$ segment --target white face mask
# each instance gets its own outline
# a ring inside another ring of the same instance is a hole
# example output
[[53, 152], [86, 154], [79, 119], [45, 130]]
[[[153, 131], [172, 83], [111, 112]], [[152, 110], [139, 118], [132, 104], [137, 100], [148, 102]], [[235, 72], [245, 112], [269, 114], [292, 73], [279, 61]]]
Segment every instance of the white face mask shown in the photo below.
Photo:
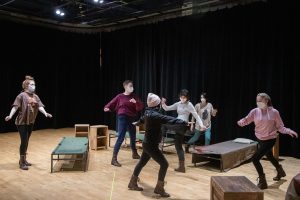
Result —
[[30, 93], [34, 93], [36, 88], [35, 85], [33, 85], [29, 84], [28, 86], [28, 90]]
[[265, 109], [267, 106], [267, 104], [262, 102], [257, 102], [257, 107], [261, 109]]
[[186, 103], [187, 101], [187, 99], [185, 98], [180, 97], [180, 102], [182, 103]]
[[201, 98], [201, 102], [204, 103], [206, 103], [206, 99], [205, 98]]
[[135, 89], [131, 86], [128, 86], [126, 89], [127, 92], [132, 93], [134, 90]]

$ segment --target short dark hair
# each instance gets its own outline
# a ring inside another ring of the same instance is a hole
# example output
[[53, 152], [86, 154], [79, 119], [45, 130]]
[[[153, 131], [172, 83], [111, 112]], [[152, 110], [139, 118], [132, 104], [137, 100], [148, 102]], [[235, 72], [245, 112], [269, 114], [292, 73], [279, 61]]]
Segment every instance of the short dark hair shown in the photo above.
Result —
[[184, 96], [188, 99], [186, 100], [189, 100], [189, 91], [186, 89], [182, 89], [179, 94], [179, 97]]
[[207, 93], [206, 92], [202, 92], [200, 96], [200, 100], [202, 95], [206, 100], [206, 102], [208, 102], [208, 98], [209, 100]]
[[123, 87], [124, 87], [130, 83], [134, 83], [130, 80], [125, 80], [123, 83]]

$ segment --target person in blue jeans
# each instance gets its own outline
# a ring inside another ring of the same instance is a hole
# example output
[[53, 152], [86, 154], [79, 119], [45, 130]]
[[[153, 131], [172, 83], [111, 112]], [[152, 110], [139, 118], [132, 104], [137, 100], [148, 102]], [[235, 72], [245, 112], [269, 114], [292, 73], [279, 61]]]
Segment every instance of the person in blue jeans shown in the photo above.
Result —
[[136, 119], [138, 117], [138, 113], [142, 110], [144, 106], [140, 99], [137, 95], [133, 94], [133, 84], [131, 80], [127, 80], [123, 82], [123, 86], [125, 91], [123, 93], [119, 94], [106, 105], [105, 104], [104, 111], [107, 112], [112, 111], [116, 111], [117, 115], [117, 122], [118, 138], [114, 147], [114, 149], [111, 164], [118, 167], [121, 167], [121, 164], [118, 162], [117, 157], [118, 153], [123, 142], [127, 131], [129, 132], [130, 138], [130, 143], [132, 151], [132, 159], [139, 159], [140, 157], [137, 152], [136, 145], [136, 127], [132, 124]]
[[[202, 93], [201, 96], [201, 102], [196, 104], [195, 107], [197, 113], [200, 117], [203, 122], [204, 126], [207, 128], [204, 132], [205, 138], [205, 145], [209, 145], [211, 141], [211, 116], [215, 117], [217, 113], [217, 110], [213, 108], [213, 106], [212, 104], [208, 102], [208, 97], [206, 93]], [[195, 132], [192, 138], [187, 142], [186, 147], [186, 152], [189, 152], [189, 149], [190, 145], [195, 144], [198, 140], [202, 132], [201, 133], [199, 125], [195, 124], [197, 125], [194, 127], [194, 125], [191, 126], [191, 132], [195, 128]], [[193, 119], [192, 117], [192, 121], [195, 121], [194, 117]]]

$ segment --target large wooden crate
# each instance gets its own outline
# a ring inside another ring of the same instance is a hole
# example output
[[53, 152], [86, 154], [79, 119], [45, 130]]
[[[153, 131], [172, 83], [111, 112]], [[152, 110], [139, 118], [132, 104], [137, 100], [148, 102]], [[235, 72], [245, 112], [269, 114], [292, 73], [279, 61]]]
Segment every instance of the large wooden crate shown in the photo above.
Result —
[[211, 200], [263, 200], [264, 198], [264, 194], [262, 190], [261, 190], [244, 176], [214, 176], [212, 177], [211, 178]]

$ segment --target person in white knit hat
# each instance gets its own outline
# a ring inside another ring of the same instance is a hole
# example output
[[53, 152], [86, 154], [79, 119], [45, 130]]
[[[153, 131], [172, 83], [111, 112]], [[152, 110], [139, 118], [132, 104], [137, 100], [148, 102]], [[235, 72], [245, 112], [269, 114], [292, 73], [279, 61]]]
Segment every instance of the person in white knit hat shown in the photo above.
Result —
[[176, 118], [164, 115], [158, 112], [160, 107], [161, 99], [155, 94], [149, 92], [147, 99], [147, 107], [144, 114], [141, 118], [138, 123], [145, 123], [145, 137], [142, 145], [143, 147], [143, 151], [140, 159], [135, 168], [132, 176], [128, 186], [130, 190], [142, 191], [144, 188], [139, 187], [137, 183], [139, 175], [142, 169], [152, 157], [160, 166], [157, 184], [154, 190], [154, 193], [158, 194], [163, 197], [169, 197], [170, 195], [164, 191], [164, 181], [168, 166], [168, 162], [162, 153], [159, 149], [159, 144], [161, 140], [161, 124], [175, 124], [188, 125], [188, 123], [180, 119], [176, 119]]

